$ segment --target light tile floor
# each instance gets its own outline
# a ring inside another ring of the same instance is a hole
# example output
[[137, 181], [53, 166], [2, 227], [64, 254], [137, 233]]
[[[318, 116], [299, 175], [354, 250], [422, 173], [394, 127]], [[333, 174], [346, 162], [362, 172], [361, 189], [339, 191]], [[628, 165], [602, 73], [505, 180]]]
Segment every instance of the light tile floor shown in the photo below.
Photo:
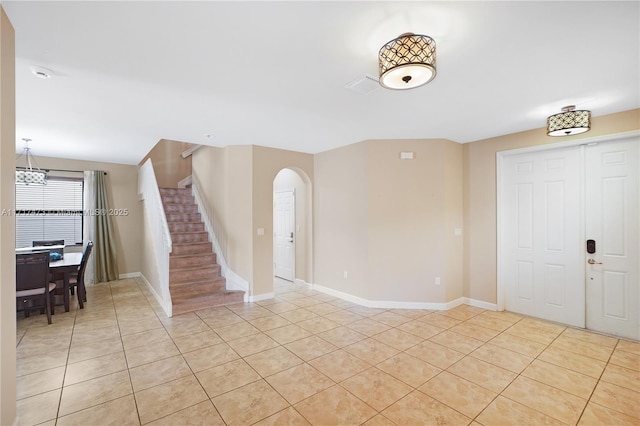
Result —
[[370, 309], [284, 282], [275, 282], [275, 299], [211, 309], [167, 318], [139, 280], [129, 279], [89, 287], [87, 307], [64, 313], [60, 308], [49, 326], [44, 316], [18, 317], [17, 358], [18, 425], [222, 425], [226, 424], [291, 425], [415, 425], [422, 424], [525, 425], [561, 424], [600, 425], [640, 425], [640, 344], [504, 312], [494, 312], [464, 305], [442, 312], [420, 310]]

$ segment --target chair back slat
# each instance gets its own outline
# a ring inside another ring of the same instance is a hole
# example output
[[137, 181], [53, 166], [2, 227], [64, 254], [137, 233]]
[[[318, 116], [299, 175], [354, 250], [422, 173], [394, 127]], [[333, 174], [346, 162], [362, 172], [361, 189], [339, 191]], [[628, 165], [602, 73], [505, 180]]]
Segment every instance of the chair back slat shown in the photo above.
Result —
[[78, 272], [77, 282], [80, 283], [84, 284], [84, 274], [88, 260], [91, 254], [93, 246], [93, 242], [89, 241], [86, 246], [82, 257], [80, 266]]
[[38, 253], [16, 254], [16, 291], [28, 290], [48, 287], [49, 281], [49, 261], [50, 257], [49, 252], [36, 252]]

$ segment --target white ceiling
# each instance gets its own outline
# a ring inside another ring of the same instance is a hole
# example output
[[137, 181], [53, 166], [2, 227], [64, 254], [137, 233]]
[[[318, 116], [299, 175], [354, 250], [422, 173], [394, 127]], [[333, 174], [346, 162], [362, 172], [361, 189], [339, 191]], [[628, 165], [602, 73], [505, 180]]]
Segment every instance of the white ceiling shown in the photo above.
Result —
[[[545, 126], [546, 117], [573, 103], [597, 116], [640, 107], [640, 10], [638, 1], [502, 2], [208, 2], [154, 1], [132, 2], [40, 2], [3, 0], [2, 4], [16, 30], [17, 153], [22, 151], [22, 138], [31, 138], [34, 155], [135, 164], [162, 138], [218, 146], [250, 144], [314, 153], [368, 139], [444, 138], [463, 143]], [[407, 31], [432, 36], [437, 42], [437, 77], [428, 85], [409, 91], [376, 90], [365, 95], [348, 90], [344, 85], [367, 74], [377, 76], [377, 52], [381, 45]], [[56, 74], [51, 79], [39, 79], [29, 71], [32, 65], [49, 68]]]

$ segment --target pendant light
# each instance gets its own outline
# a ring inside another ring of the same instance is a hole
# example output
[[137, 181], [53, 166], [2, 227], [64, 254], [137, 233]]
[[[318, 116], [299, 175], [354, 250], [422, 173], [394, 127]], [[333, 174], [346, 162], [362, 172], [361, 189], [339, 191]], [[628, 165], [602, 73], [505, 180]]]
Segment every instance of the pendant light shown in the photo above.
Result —
[[40, 170], [36, 164], [29, 146], [31, 139], [23, 138], [24, 144], [25, 144], [23, 153], [17, 156], [16, 161], [23, 156], [25, 157], [27, 166], [23, 168], [16, 168], [15, 177], [15, 184], [34, 185], [46, 185], [46, 173]]

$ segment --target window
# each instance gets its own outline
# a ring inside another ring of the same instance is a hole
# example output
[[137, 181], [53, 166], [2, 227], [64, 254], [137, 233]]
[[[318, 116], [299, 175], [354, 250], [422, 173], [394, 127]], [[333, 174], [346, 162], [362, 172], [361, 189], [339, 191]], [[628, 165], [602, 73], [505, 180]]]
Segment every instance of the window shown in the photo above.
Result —
[[31, 246], [33, 240], [52, 240], [63, 239], [66, 245], [82, 244], [83, 202], [83, 178], [59, 178], [48, 176], [46, 185], [16, 185], [16, 247], [26, 247]]

